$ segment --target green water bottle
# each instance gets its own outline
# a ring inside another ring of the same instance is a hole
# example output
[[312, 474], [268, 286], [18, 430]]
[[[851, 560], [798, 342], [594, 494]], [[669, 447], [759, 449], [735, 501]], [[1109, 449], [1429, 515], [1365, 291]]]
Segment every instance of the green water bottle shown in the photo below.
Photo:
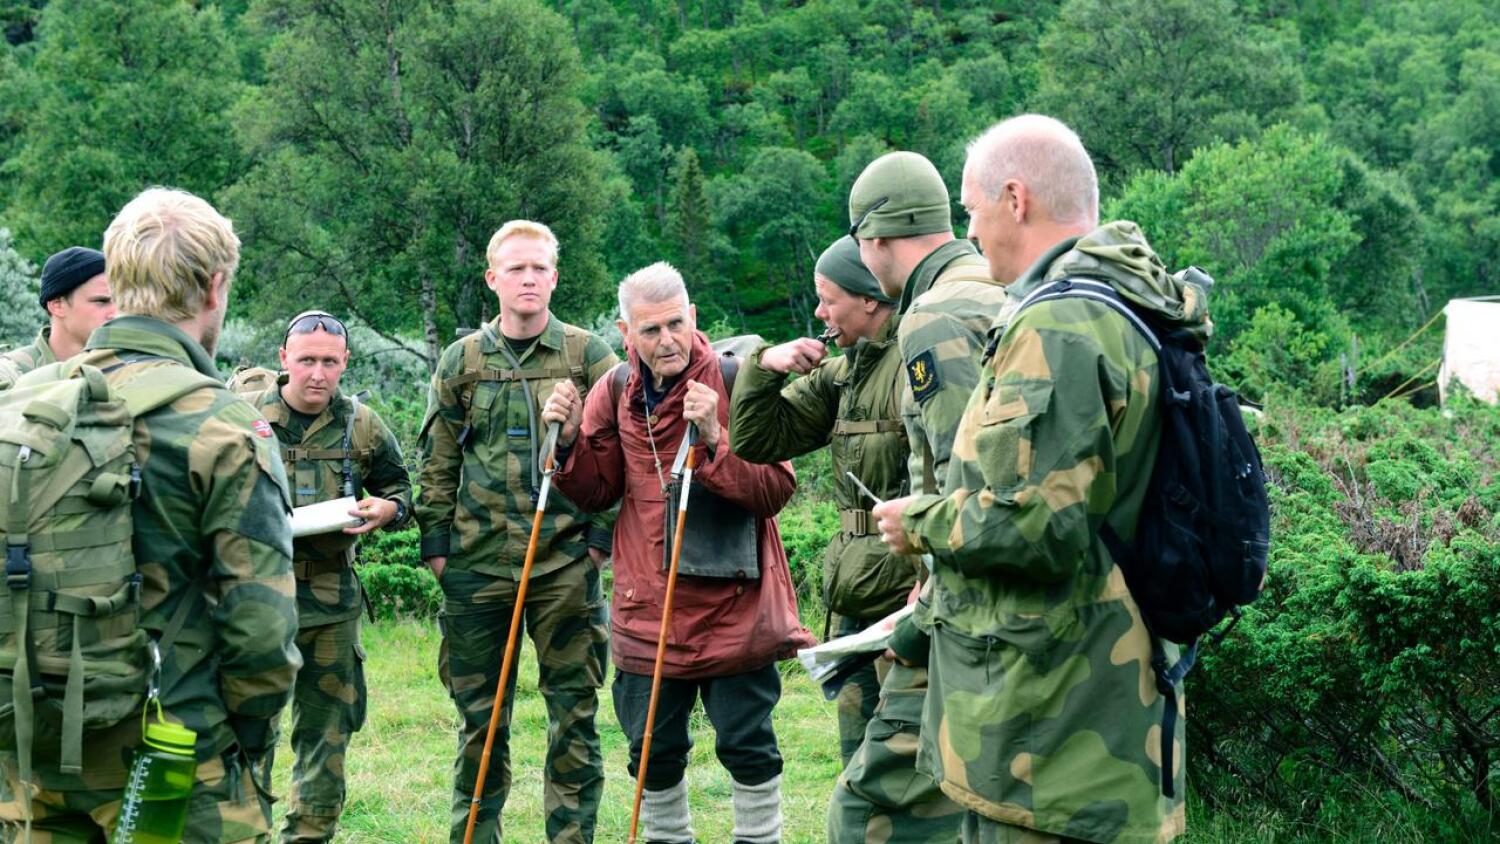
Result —
[[196, 732], [177, 724], [159, 721], [146, 725], [143, 745], [136, 750], [129, 773], [123, 803], [111, 844], [178, 844], [182, 838], [194, 783], [197, 763], [195, 754]]

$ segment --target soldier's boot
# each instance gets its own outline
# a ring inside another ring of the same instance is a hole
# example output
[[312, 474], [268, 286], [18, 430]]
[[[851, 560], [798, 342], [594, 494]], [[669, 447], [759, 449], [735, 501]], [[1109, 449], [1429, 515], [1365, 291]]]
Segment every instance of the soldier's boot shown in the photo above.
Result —
[[746, 785], [737, 780], [733, 780], [733, 804], [734, 826], [731, 834], [735, 844], [779, 844], [782, 828], [781, 791], [781, 775], [778, 774], [765, 782], [755, 785]]
[[640, 818], [640, 838], [650, 844], [693, 844], [694, 840], [688, 801], [688, 791], [685, 777], [675, 785], [661, 790], [647, 789], [643, 791]]

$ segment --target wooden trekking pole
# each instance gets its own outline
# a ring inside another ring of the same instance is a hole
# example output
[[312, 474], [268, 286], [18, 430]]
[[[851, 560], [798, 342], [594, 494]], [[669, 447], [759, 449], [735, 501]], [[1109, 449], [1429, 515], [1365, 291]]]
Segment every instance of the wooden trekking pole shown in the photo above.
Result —
[[537, 550], [541, 526], [555, 468], [555, 448], [561, 423], [552, 422], [544, 442], [545, 461], [542, 480], [537, 500], [529, 542], [520, 576], [497, 689], [469, 810], [464, 840], [464, 844], [472, 844], [483, 788], [491, 758], [496, 731], [503, 708], [517, 643], [530, 576]]
[[682, 482], [664, 600], [647, 713], [634, 795], [628, 844], [634, 844], [637, 840], [639, 817], [647, 771], [655, 718], [663, 672], [664, 659], [677, 576], [680, 561], [688, 499], [695, 459], [696, 425], [690, 425], [687, 436], [688, 449], [682, 475]]

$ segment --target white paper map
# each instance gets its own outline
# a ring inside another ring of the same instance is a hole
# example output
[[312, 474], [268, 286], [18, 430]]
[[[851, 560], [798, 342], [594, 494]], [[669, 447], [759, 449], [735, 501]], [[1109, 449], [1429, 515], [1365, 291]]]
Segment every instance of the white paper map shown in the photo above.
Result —
[[349, 515], [349, 511], [355, 508], [357, 502], [354, 497], [343, 497], [332, 500], [295, 508], [292, 514], [292, 534], [294, 538], [339, 531], [346, 527], [354, 527], [363, 523], [362, 519]]
[[834, 639], [814, 647], [799, 650], [797, 654], [799, 660], [813, 678], [820, 683], [838, 671], [841, 663], [845, 658], [853, 655], [884, 651], [887, 647], [890, 636], [898, 622], [913, 612], [915, 605], [909, 604], [861, 631]]
[[1478, 398], [1494, 404], [1500, 391], [1500, 329], [1500, 301], [1489, 299], [1451, 300], [1445, 307], [1447, 325], [1442, 367], [1438, 378], [1441, 398], [1444, 402], [1451, 389], [1450, 382], [1456, 379]]

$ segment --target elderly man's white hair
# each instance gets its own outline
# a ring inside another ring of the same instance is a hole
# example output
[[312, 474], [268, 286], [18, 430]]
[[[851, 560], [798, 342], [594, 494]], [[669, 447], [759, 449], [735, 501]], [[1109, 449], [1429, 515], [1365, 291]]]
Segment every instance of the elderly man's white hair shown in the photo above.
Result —
[[1025, 184], [1039, 211], [1056, 223], [1096, 227], [1098, 215], [1098, 182], [1093, 163], [1077, 134], [1055, 118], [1037, 114], [1026, 114], [1007, 119], [991, 127], [969, 145], [965, 170], [970, 172], [983, 193], [991, 199], [999, 197], [1005, 183], [1013, 179]]
[[629, 324], [631, 320], [630, 310], [636, 304], [652, 304], [664, 302], [679, 296], [684, 308], [688, 307], [689, 301], [684, 281], [678, 270], [666, 261], [660, 261], [636, 271], [622, 279], [618, 289], [618, 301], [620, 312], [620, 319]]

